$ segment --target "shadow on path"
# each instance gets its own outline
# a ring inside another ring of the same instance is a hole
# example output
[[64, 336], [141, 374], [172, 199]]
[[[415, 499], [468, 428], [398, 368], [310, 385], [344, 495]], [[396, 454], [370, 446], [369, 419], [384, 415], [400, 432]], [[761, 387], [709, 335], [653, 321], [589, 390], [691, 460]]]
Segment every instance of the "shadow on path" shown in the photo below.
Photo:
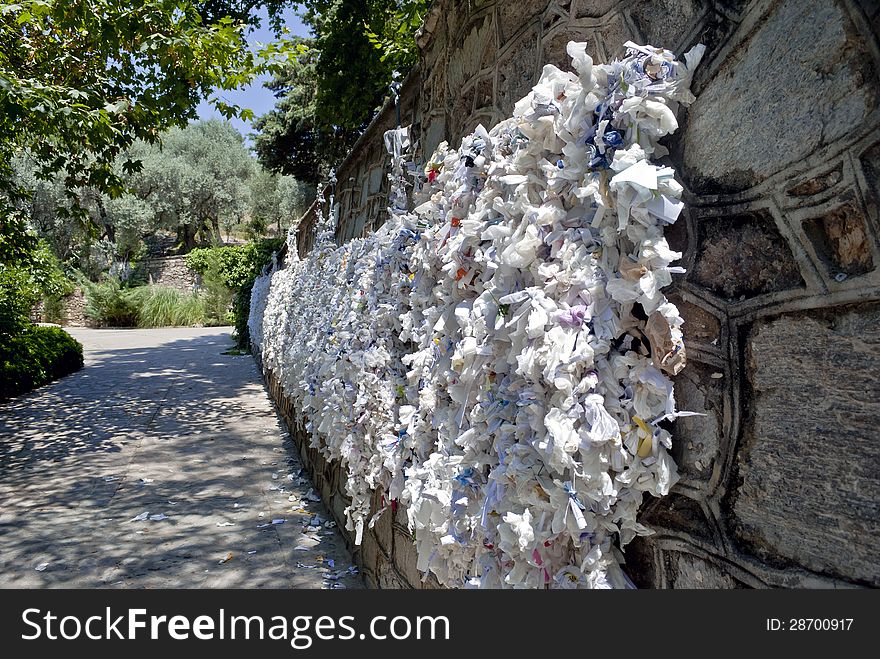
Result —
[[[336, 582], [325, 579], [352, 561], [337, 528], [309, 527], [307, 523], [330, 519], [322, 504], [307, 501], [310, 486], [286, 433], [276, 415], [251, 356], [222, 355], [231, 347], [227, 328], [149, 330], [70, 330], [85, 346], [86, 366], [80, 371], [0, 406], [0, 587], [97, 587], [107, 585], [130, 587], [327, 587]], [[357, 576], [340, 580], [347, 587], [361, 587]], [[155, 519], [130, 521], [146, 512]]]

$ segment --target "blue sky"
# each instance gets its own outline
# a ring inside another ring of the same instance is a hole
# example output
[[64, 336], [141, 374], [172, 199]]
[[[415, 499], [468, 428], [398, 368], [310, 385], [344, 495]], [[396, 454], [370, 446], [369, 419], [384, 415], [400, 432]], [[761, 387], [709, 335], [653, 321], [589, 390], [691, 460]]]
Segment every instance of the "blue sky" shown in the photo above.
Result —
[[[269, 76], [263, 76], [256, 79], [252, 84], [234, 91], [221, 92], [221, 98], [228, 103], [234, 104], [253, 110], [256, 117], [266, 113], [274, 107], [275, 99], [271, 91], [263, 87], [263, 82], [267, 80]], [[308, 30], [303, 24], [293, 8], [287, 8], [284, 13], [285, 24], [293, 36], [308, 36]], [[247, 38], [249, 43], [254, 44], [258, 42], [267, 43], [275, 39], [272, 31], [268, 29], [265, 10], [261, 8], [260, 13], [263, 19], [264, 26], [250, 33]], [[222, 119], [221, 115], [206, 101], [202, 101], [197, 108], [199, 119], [205, 120], [214, 118]], [[230, 123], [244, 135], [249, 146], [252, 141], [247, 137], [253, 130], [249, 122], [244, 122], [238, 119], [233, 119]]]

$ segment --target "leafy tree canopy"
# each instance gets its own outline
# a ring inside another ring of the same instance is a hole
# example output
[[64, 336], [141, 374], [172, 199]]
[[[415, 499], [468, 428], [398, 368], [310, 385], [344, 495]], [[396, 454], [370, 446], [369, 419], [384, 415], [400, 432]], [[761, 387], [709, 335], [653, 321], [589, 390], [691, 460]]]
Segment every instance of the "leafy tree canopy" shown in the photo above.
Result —
[[133, 197], [149, 205], [155, 212], [150, 227], [182, 230], [181, 236], [187, 249], [194, 245], [193, 239], [197, 231], [202, 230], [215, 242], [222, 241], [221, 226], [228, 231], [242, 220], [248, 209], [250, 180], [257, 165], [245, 147], [241, 136], [229, 123], [218, 121], [194, 123], [183, 129], [173, 129], [164, 137], [161, 149], [154, 145], [140, 144], [143, 169], [130, 177]]
[[[48, 251], [30, 230], [35, 204], [51, 201], [56, 205], [35, 213], [58, 228], [53, 247], [63, 247], [66, 233], [75, 234], [82, 225], [64, 220], [70, 214], [91, 219], [83, 231], [90, 240], [119, 226], [128, 226], [134, 233], [156, 213], [139, 195], [124, 195], [128, 179], [145, 169], [137, 153], [158, 141], [165, 130], [187, 126], [200, 100], [208, 97], [225, 117], [248, 117], [251, 112], [223, 102], [214, 92], [239, 87], [261, 72], [277, 72], [292, 54], [289, 41], [281, 40], [254, 51], [247, 46], [244, 35], [259, 22], [255, 9], [266, 7], [270, 25], [280, 37], [282, 12], [289, 0], [0, 0], [0, 317], [0, 332], [12, 333], [26, 326], [29, 306], [38, 293], [47, 293]], [[206, 182], [189, 180], [191, 196], [201, 195], [199, 204], [187, 209], [218, 222], [222, 213], [205, 192]], [[21, 158], [27, 158], [24, 174], [33, 184], [21, 186]], [[40, 187], [41, 200], [28, 201], [28, 192]]]
[[250, 219], [247, 232], [250, 238], [256, 239], [264, 235], [270, 227], [274, 226], [279, 236], [300, 218], [315, 198], [315, 187], [289, 176], [282, 175], [257, 167], [250, 185]]
[[62, 274], [57, 261], [47, 244], [39, 240], [37, 236], [27, 230], [18, 218], [12, 217], [7, 221], [15, 224], [15, 239], [11, 239], [8, 233], [0, 233], [0, 343], [7, 341], [9, 337], [18, 334], [29, 325], [29, 311], [41, 298], [68, 292], [67, 283]]
[[[212, 120], [173, 129], [163, 135], [161, 145], [137, 141], [114, 162], [127, 192], [115, 197], [92, 187], [75, 190], [75, 201], [88, 216], [84, 222], [57, 214], [57, 207], [69, 202], [63, 181], [59, 178], [41, 182], [35, 175], [33, 161], [25, 154], [17, 156], [14, 165], [19, 186], [33, 193], [17, 205], [38, 235], [48, 242], [60, 259], [94, 278], [116, 261], [127, 262], [143, 249], [145, 239], [161, 230], [176, 232], [182, 252], [188, 251], [198, 243], [216, 243], [222, 240], [221, 230], [244, 229], [255, 237], [262, 236], [271, 224], [280, 231], [298, 218], [309, 204], [313, 194], [309, 187], [287, 176], [280, 176], [262, 169], [245, 147], [241, 135], [227, 122]], [[138, 160], [142, 165], [136, 173], [125, 173], [119, 164], [127, 158]]]
[[223, 102], [214, 92], [239, 87], [261, 71], [276, 71], [289, 54], [286, 41], [276, 42], [256, 53], [246, 46], [245, 33], [258, 22], [254, 9], [266, 6], [271, 23], [278, 29], [285, 0], [19, 0], [15, 2], [0, 0], [0, 207], [9, 212], [10, 202], [23, 192], [13, 184], [12, 156], [26, 149], [35, 164], [35, 176], [45, 180], [61, 172], [65, 191], [73, 201], [78, 188], [93, 188], [115, 197], [124, 193], [123, 173], [135, 173], [141, 165], [135, 157], [116, 162], [137, 140], [155, 144], [163, 130], [182, 126], [195, 117], [195, 109], [201, 98], [209, 98], [225, 117], [249, 117], [250, 111]]
[[304, 39], [299, 42], [303, 48], [297, 58], [265, 84], [277, 97], [275, 109], [255, 120], [254, 125], [259, 132], [255, 140], [255, 149], [262, 164], [269, 169], [291, 175], [299, 179], [314, 184], [318, 183], [322, 172], [321, 158], [334, 151], [336, 141], [334, 132], [323, 130], [318, 121], [316, 100], [318, 51], [314, 49], [314, 39]]
[[377, 111], [386, 97], [394, 73], [403, 74], [415, 64], [418, 57], [414, 37], [431, 0], [305, 0], [303, 19], [311, 29], [312, 37], [299, 42], [299, 53], [277, 72], [267, 86], [274, 91], [278, 100], [273, 111], [259, 118], [255, 125], [260, 132], [256, 140], [256, 150], [261, 161], [266, 167], [315, 183], [325, 176], [329, 167], [338, 162]]

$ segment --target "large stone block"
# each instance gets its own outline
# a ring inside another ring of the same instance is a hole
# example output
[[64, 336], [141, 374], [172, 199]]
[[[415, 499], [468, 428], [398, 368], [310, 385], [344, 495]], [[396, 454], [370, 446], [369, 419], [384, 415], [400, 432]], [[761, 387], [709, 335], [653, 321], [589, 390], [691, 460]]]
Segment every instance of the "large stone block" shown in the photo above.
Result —
[[394, 531], [395, 536], [394, 541], [394, 561], [399, 573], [404, 577], [411, 587], [416, 588], [422, 588], [422, 575], [417, 568], [418, 557], [418, 553], [411, 534], [395, 526]]
[[704, 481], [710, 479], [719, 456], [723, 438], [723, 408], [724, 374], [713, 367], [691, 360], [687, 367], [675, 379], [675, 395], [678, 409], [703, 413], [702, 416], [681, 417], [675, 421], [673, 429], [673, 444], [671, 453], [683, 477]]
[[701, 307], [686, 301], [677, 293], [673, 290], [666, 293], [667, 299], [677, 307], [681, 316], [684, 320], [682, 331], [686, 345], [691, 341], [706, 343], [717, 342], [720, 337], [721, 329], [721, 323], [718, 317]]
[[350, 500], [336, 492], [333, 496], [328, 506], [342, 532], [348, 536], [353, 542], [354, 536], [354, 532], [346, 530], [346, 523], [347, 517], [345, 513], [346, 508], [350, 505]]
[[471, 115], [476, 94], [476, 84], [471, 83], [464, 89], [459, 91], [453, 96], [452, 109], [450, 115], [450, 127], [453, 138], [453, 144], [466, 132], [464, 126], [466, 118]]
[[397, 571], [393, 564], [389, 562], [380, 555], [378, 564], [377, 577], [379, 588], [386, 589], [408, 589], [410, 587]]
[[690, 229], [687, 219], [690, 214], [686, 207], [683, 213], [675, 223], [664, 228], [664, 236], [672, 250], [686, 254], [691, 242]]
[[616, 13], [602, 26], [597, 29], [602, 48], [599, 55], [600, 59], [597, 63], [607, 63], [614, 59], [622, 58], [625, 54], [624, 42], [633, 39], [635, 36], [621, 13]]
[[834, 276], [842, 275], [851, 276], [864, 274], [873, 270], [874, 264], [867, 232], [866, 219], [856, 201], [848, 201], [820, 217], [804, 221], [804, 230], [811, 241], [818, 256]]
[[488, 129], [489, 129], [496, 124], [498, 120], [496, 117], [495, 113], [488, 109], [484, 109], [470, 116], [463, 125], [463, 132], [467, 134], [474, 131], [478, 125], [481, 125]]
[[676, 589], [729, 589], [746, 587], [717, 566], [696, 556], [684, 552], [666, 551], [664, 557], [667, 586]]
[[539, 70], [537, 58], [538, 50], [538, 32], [536, 28], [521, 35], [498, 62], [498, 74], [497, 103], [503, 115], [508, 116], [512, 113], [514, 105], [517, 101], [528, 93], [537, 80]]
[[572, 4], [572, 16], [575, 18], [599, 18], [609, 13], [613, 10], [620, 4], [619, 0], [575, 0]]
[[[386, 553], [391, 554], [393, 547], [393, 533], [392, 528], [393, 514], [389, 505], [381, 515], [377, 518], [372, 530], [380, 546], [384, 549]], [[374, 513], [382, 507], [381, 495], [374, 495], [374, 509], [370, 512]]]
[[446, 120], [445, 115], [432, 117], [425, 133], [424, 142], [424, 155], [426, 160], [431, 156], [441, 142], [445, 139], [446, 131]]
[[368, 186], [370, 195], [376, 194], [380, 191], [384, 178], [384, 168], [380, 166], [377, 166], [370, 169], [369, 174], [369, 181]]
[[[692, 29], [695, 20], [711, 3], [701, 0], [654, 0], [650, 2], [639, 2], [634, 4], [629, 11], [630, 16], [648, 44], [668, 48], [675, 48]], [[681, 57], [683, 53], [675, 53]]]
[[699, 230], [700, 235], [696, 262], [692, 272], [692, 280], [721, 297], [731, 300], [803, 286], [803, 280], [789, 248], [777, 229], [767, 210], [714, 219], [706, 218], [701, 220]]
[[655, 556], [654, 539], [649, 537], [636, 537], [624, 548], [625, 563], [624, 570], [638, 588], [662, 588], [661, 577], [658, 568], [658, 563]]
[[447, 64], [446, 77], [450, 98], [454, 99], [464, 85], [474, 77], [483, 67], [489, 65], [494, 58], [497, 48], [493, 18], [491, 13], [485, 13], [467, 26], [461, 36], [457, 46], [451, 53]]
[[818, 148], [848, 135], [877, 105], [877, 85], [869, 49], [851, 23], [841, 3], [789, 0], [779, 3], [751, 37], [732, 52], [711, 81], [698, 93], [696, 102], [691, 106], [680, 144], [685, 177], [694, 192], [711, 194], [744, 190], [810, 155]]
[[365, 533], [360, 546], [357, 550], [357, 556], [358, 562], [361, 568], [375, 573], [378, 568], [379, 559], [381, 552], [375, 538], [371, 533]]
[[502, 44], [508, 42], [544, 10], [546, 6], [546, 2], [497, 2], [496, 7], [499, 35]]
[[329, 502], [334, 494], [332, 479], [326, 478], [323, 471], [314, 473], [313, 480], [316, 490], [324, 502]]
[[566, 50], [569, 41], [587, 42], [587, 51], [595, 60], [596, 56], [596, 41], [592, 28], [580, 27], [567, 27], [556, 31], [551, 35], [544, 35], [541, 41], [542, 55], [541, 60], [543, 65], [552, 64], [565, 71], [573, 71], [571, 64], [571, 59]]
[[769, 562], [792, 561], [817, 572], [880, 586], [880, 450], [878, 435], [880, 417], [880, 304], [858, 308], [844, 308], [827, 312], [785, 316], [756, 324], [750, 332], [746, 357], [751, 383], [750, 414], [738, 459], [739, 485], [732, 500], [736, 534], [754, 554]]
[[[475, 84], [473, 112], [483, 108], [487, 108], [491, 109], [494, 103], [494, 76], [489, 75], [478, 80]], [[486, 126], [487, 130], [491, 126]]]

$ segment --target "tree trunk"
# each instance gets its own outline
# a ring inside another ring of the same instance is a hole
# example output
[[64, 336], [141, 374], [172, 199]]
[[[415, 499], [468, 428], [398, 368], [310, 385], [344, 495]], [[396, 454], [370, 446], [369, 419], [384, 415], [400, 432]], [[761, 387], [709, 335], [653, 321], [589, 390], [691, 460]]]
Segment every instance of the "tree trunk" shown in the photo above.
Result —
[[220, 227], [219, 220], [216, 216], [211, 218], [211, 224], [214, 243], [218, 245], [222, 245], [223, 241]]
[[191, 224], [182, 224], [178, 226], [178, 241], [181, 245], [181, 253], [185, 254], [188, 253], [195, 248], [195, 238], [196, 230]]
[[103, 230], [102, 238], [105, 238], [115, 246], [116, 240], [116, 227], [109, 222], [103, 200], [100, 195], [96, 195], [96, 200], [100, 218], [101, 226]]

